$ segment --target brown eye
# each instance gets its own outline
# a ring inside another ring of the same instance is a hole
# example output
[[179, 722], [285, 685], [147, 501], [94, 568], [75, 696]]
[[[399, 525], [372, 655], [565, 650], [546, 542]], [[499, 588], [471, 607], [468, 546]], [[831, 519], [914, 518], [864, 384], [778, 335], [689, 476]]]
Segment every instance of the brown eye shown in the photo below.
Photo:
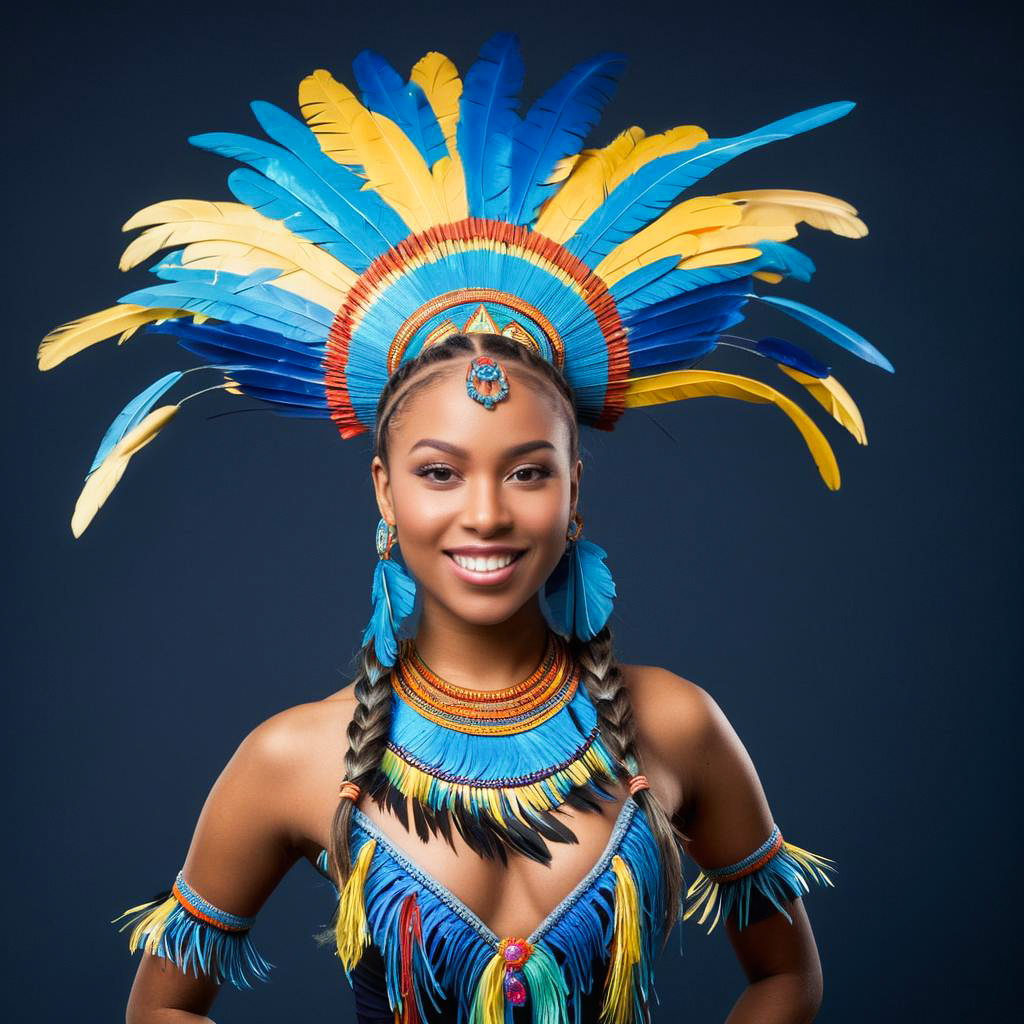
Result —
[[513, 472], [512, 476], [517, 482], [528, 483], [536, 482], [550, 475], [551, 472], [540, 466], [523, 467]]
[[434, 482], [443, 483], [450, 482], [454, 476], [453, 471], [450, 467], [438, 464], [425, 466], [417, 470], [417, 475]]

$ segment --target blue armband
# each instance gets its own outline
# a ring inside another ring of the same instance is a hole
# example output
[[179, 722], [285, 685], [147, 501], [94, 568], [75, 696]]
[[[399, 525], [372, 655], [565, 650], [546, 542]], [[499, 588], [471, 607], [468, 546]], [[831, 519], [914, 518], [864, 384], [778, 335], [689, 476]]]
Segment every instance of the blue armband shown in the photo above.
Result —
[[762, 897], [791, 922], [793, 921], [783, 905], [809, 891], [809, 880], [832, 887], [828, 873], [836, 871], [830, 859], [804, 850], [784, 841], [778, 826], [773, 824], [771, 835], [758, 849], [739, 862], [720, 868], [704, 868], [687, 891], [688, 904], [683, 917], [688, 919], [699, 913], [698, 923], [703, 924], [713, 915], [708, 931], [713, 931], [719, 920], [735, 912], [737, 925], [741, 929], [750, 923], [751, 897]]
[[255, 948], [248, 933], [256, 917], [244, 917], [226, 912], [212, 905], [187, 884], [180, 871], [171, 891], [161, 894], [145, 904], [129, 909], [114, 920], [129, 919], [120, 930], [133, 926], [129, 941], [129, 951], [142, 950], [173, 961], [181, 971], [210, 976], [219, 984], [227, 981], [239, 988], [251, 988], [250, 976], [262, 981], [267, 980], [271, 966]]

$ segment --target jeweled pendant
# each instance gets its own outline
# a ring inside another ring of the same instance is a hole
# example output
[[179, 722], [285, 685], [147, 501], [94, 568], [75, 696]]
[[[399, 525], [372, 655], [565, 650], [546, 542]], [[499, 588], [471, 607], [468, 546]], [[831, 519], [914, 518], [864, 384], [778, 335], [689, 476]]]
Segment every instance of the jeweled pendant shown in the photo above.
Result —
[[527, 990], [522, 975], [517, 971], [507, 971], [504, 980], [504, 994], [507, 1001], [514, 1006], [521, 1006], [525, 1004], [527, 997]]

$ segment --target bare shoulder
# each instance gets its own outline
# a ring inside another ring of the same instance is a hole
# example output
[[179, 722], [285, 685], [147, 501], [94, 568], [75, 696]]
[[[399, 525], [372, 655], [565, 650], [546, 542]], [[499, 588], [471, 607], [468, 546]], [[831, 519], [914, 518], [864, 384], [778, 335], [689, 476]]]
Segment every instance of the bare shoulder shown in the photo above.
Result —
[[622, 664], [624, 683], [629, 691], [640, 744], [661, 761], [681, 770], [693, 753], [700, 750], [719, 725], [721, 712], [714, 700], [701, 686], [667, 669], [657, 666]]
[[258, 725], [244, 738], [232, 760], [246, 771], [279, 784], [292, 781], [298, 776], [305, 776], [325, 766], [335, 773], [347, 749], [346, 733], [357, 703], [350, 687], [321, 700], [299, 704], [275, 714]]

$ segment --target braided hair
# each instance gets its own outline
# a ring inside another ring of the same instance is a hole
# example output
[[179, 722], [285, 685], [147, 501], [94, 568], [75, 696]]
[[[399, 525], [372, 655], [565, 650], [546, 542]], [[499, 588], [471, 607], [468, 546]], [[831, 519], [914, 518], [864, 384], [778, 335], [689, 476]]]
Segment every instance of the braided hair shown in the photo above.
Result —
[[[490, 333], [470, 336], [455, 334], [432, 346], [413, 359], [401, 364], [389, 379], [377, 402], [374, 453], [387, 463], [389, 427], [410, 395], [447, 369], [441, 366], [462, 355], [483, 353], [523, 365], [545, 379], [562, 398], [569, 430], [572, 464], [579, 456], [579, 437], [573, 390], [562, 372], [540, 354], [517, 341]], [[623, 781], [640, 771], [633, 711], [620, 664], [615, 657], [610, 629], [607, 625], [589, 641], [572, 641], [572, 652], [581, 666], [581, 678], [598, 713], [599, 730]], [[357, 653], [354, 689], [357, 706], [347, 730], [349, 745], [345, 758], [345, 777], [373, 798], [387, 783], [380, 768], [391, 728], [391, 675], [376, 659], [371, 642]], [[666, 941], [678, 918], [683, 884], [678, 835], [665, 810], [649, 790], [640, 790], [632, 796], [646, 814], [658, 846], [662, 868], [664, 913], [661, 930]], [[350, 823], [354, 802], [348, 796], [341, 798], [332, 821], [329, 852], [333, 873], [342, 887], [351, 873]]]

